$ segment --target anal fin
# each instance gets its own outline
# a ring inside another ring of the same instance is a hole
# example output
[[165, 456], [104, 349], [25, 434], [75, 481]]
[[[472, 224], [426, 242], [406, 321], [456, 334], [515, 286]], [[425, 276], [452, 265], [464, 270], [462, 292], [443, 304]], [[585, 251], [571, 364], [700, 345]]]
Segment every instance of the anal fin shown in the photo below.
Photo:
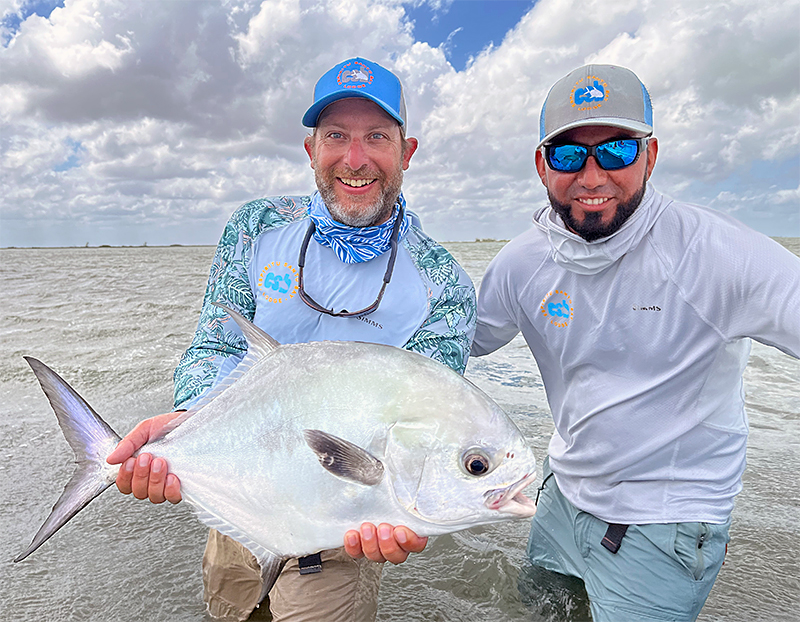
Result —
[[188, 495], [184, 495], [184, 499], [194, 506], [198, 519], [210, 528], [214, 529], [238, 542], [250, 551], [256, 559], [260, 566], [262, 581], [262, 589], [258, 600], [260, 604], [274, 585], [289, 557], [280, 557], [253, 540], [243, 531], [219, 516], [202, 508], [195, 500]]
[[263, 556], [256, 556], [261, 569], [262, 582], [262, 590], [258, 602], [262, 602], [274, 585], [284, 566], [288, 558], [282, 558], [265, 551]]

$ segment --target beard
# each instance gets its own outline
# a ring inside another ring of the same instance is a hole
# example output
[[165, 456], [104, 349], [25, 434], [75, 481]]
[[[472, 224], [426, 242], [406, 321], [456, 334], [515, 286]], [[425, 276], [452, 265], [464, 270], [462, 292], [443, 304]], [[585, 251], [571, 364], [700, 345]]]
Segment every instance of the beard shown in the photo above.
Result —
[[646, 189], [646, 179], [640, 188], [628, 201], [618, 204], [615, 214], [609, 223], [603, 224], [601, 220], [602, 216], [601, 212], [585, 213], [583, 221], [579, 222], [573, 217], [570, 204], [557, 201], [550, 192], [549, 187], [547, 193], [552, 207], [563, 220], [567, 227], [589, 243], [611, 235], [620, 229], [640, 205]]
[[[401, 190], [403, 178], [403, 172], [401, 167], [394, 175], [386, 176], [379, 172], [373, 184], [381, 184], [382, 190], [380, 196], [370, 202], [364, 202], [353, 199], [346, 206], [337, 196], [335, 189], [337, 181], [335, 171], [331, 170], [324, 172], [315, 166], [315, 179], [318, 190], [322, 199], [334, 220], [348, 226], [361, 228], [376, 225], [385, 221], [390, 217]], [[365, 166], [355, 171], [346, 170], [345, 177], [372, 177], [373, 175]]]

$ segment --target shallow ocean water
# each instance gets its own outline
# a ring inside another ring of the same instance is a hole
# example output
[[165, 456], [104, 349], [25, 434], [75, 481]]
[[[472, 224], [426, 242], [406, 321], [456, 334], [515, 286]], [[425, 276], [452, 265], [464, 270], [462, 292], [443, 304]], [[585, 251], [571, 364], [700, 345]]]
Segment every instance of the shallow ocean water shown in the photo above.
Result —
[[[0, 448], [6, 457], [0, 465], [0, 620], [187, 621], [211, 620], [204, 611], [199, 563], [207, 533], [186, 504], [153, 506], [108, 490], [28, 559], [16, 565], [10, 560], [26, 546], [72, 474], [72, 456], [46, 400], [22, 356], [35, 356], [54, 368], [119, 432], [125, 434], [138, 420], [171, 409], [171, 372], [194, 330], [213, 249], [209, 247], [0, 249], [0, 286], [3, 293], [3, 321], [0, 328]], [[701, 622], [797, 621], [800, 607], [800, 436], [799, 361], [755, 342], [745, 377], [751, 431], [743, 491], [736, 501], [728, 558], [700, 618]], [[532, 609], [524, 554], [528, 528], [523, 520], [442, 536], [405, 564], [385, 569], [378, 615], [379, 621], [580, 621], [587, 618], [581, 598], [550, 602], [550, 616]], [[538, 371], [521, 337], [491, 356], [471, 360], [466, 375], [500, 403], [524, 432], [541, 461], [553, 428]], [[478, 284], [488, 262], [503, 244], [496, 241], [446, 244]], [[800, 255], [800, 239], [779, 240]]]

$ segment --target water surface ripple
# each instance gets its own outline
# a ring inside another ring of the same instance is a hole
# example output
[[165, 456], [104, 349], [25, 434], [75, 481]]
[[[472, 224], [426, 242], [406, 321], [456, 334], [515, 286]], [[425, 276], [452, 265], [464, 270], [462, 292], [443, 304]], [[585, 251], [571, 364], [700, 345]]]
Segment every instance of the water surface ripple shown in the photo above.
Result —
[[[208, 621], [202, 602], [200, 563], [206, 531], [185, 504], [154, 506], [108, 491], [24, 563], [10, 562], [26, 545], [55, 502], [72, 471], [72, 457], [43, 394], [22, 355], [38, 357], [68, 380], [118, 432], [125, 433], [142, 418], [168, 410], [171, 405], [171, 373], [194, 329], [213, 251], [210, 247], [135, 248], [0, 249], [0, 285], [4, 301], [0, 338], [0, 449], [7, 458], [0, 465], [0, 621]], [[743, 491], [737, 499], [728, 557], [701, 617], [701, 622], [797, 621], [800, 608], [800, 402], [797, 389], [800, 363], [772, 349], [755, 342], [745, 377], [751, 431]], [[534, 574], [525, 562], [526, 521], [518, 521], [440, 537], [402, 566], [385, 568], [378, 617], [379, 622], [543, 621], [576, 622], [587, 619], [586, 605], [569, 584], [540, 596]], [[541, 459], [553, 429], [539, 373], [520, 336], [498, 353], [470, 361], [466, 375], [509, 411]], [[477, 284], [501, 242], [448, 243]], [[784, 239], [780, 241], [800, 255], [798, 239]]]

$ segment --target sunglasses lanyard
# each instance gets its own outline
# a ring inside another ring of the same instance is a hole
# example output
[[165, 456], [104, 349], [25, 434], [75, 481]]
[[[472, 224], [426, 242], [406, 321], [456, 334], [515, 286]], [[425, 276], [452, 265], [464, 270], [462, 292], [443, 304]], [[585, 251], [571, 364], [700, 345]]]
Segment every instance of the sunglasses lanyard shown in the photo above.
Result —
[[[301, 299], [310, 307], [333, 316], [357, 316], [366, 315], [376, 310], [392, 277], [397, 254], [399, 233], [404, 217], [404, 209], [401, 204], [393, 226], [390, 238], [391, 251], [386, 271], [383, 278], [383, 283], [377, 298], [373, 304], [359, 312], [349, 313], [345, 310], [341, 312], [334, 312], [332, 308], [328, 310], [317, 303], [304, 291], [304, 279], [303, 275], [308, 245], [316, 229], [315, 222], [311, 220], [301, 246], [298, 261], [299, 272], [298, 277], [298, 290], [302, 292]], [[306, 297], [313, 303], [309, 304]]]

